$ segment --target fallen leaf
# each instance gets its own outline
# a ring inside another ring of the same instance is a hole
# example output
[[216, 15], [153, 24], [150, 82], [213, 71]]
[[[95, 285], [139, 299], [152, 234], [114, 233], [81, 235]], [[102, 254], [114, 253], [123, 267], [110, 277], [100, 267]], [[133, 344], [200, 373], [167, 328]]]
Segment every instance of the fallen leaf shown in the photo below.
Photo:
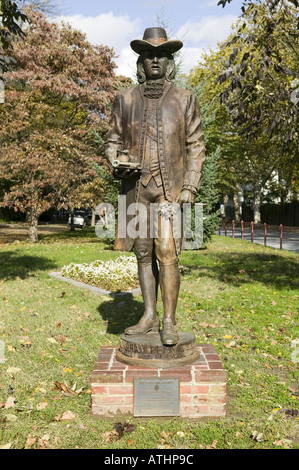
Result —
[[12, 414], [7, 414], [6, 417], [7, 420], [12, 422], [17, 420], [18, 419], [16, 415]]
[[7, 399], [7, 400], [5, 404], [4, 408], [7, 409], [14, 407], [15, 407], [15, 398], [11, 396]]
[[61, 420], [71, 420], [75, 418], [76, 416], [73, 412], [69, 411], [67, 411], [62, 414]]
[[53, 344], [58, 344], [58, 342], [53, 338], [47, 338], [47, 342], [48, 341]]
[[3, 445], [0, 447], [0, 449], [10, 449], [12, 445], [12, 443], [8, 443]]
[[36, 437], [32, 436], [30, 435], [32, 434], [28, 434], [25, 446], [25, 448], [31, 448], [36, 441]]
[[16, 367], [9, 367], [6, 372], [10, 375], [12, 376], [14, 374], [23, 371], [20, 368]]
[[251, 434], [252, 439], [258, 442], [262, 441], [263, 437], [263, 433], [258, 433], [258, 431], [253, 431], [252, 436]]
[[110, 443], [114, 441], [115, 439], [119, 439], [119, 434], [118, 432], [114, 430], [115, 431], [108, 431], [104, 433], [100, 434], [102, 435], [100, 436], [104, 438], [106, 442]]
[[40, 410], [38, 411], [45, 409], [48, 405], [48, 403], [46, 402], [39, 402], [41, 403], [37, 404], [37, 410]]
[[206, 449], [216, 449], [217, 441], [218, 440], [214, 440], [211, 445], [206, 446]]
[[68, 385], [64, 383], [55, 382], [56, 387], [64, 393], [64, 395], [69, 396], [74, 396], [78, 394], [75, 391], [68, 387]]
[[54, 339], [62, 344], [66, 341], [67, 338], [63, 335], [59, 334], [57, 335], [56, 336], [55, 334]]

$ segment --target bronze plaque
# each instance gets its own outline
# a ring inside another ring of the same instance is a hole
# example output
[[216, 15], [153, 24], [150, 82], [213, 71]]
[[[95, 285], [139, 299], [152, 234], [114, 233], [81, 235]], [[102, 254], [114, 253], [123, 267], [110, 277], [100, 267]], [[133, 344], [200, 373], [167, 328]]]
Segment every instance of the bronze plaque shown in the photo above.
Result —
[[141, 379], [134, 379], [134, 416], [175, 416], [179, 415], [179, 378], [143, 378]]

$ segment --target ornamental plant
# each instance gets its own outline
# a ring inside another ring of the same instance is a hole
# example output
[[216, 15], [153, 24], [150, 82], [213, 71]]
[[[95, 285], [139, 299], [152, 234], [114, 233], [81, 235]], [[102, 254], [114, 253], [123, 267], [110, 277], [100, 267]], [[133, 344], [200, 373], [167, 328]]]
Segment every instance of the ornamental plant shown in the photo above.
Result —
[[130, 256], [121, 256], [113, 260], [109, 260], [105, 262], [97, 260], [88, 264], [88, 263], [79, 264], [73, 263], [63, 267], [60, 274], [63, 276], [91, 285], [111, 291], [123, 291], [138, 287], [139, 283], [138, 278], [138, 271], [136, 259], [134, 255]]

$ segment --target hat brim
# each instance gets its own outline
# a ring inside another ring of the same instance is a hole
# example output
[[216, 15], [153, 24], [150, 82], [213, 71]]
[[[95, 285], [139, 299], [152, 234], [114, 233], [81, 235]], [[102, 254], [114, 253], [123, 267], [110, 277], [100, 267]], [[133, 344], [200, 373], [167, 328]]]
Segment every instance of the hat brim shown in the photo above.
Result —
[[131, 41], [130, 45], [134, 52], [138, 53], [136, 54], [141, 54], [142, 52], [149, 51], [159, 51], [164, 50], [168, 52], [174, 53], [181, 49], [183, 45], [182, 41], [176, 40], [172, 40], [166, 41], [158, 45], [154, 45], [144, 40], [135, 40]]

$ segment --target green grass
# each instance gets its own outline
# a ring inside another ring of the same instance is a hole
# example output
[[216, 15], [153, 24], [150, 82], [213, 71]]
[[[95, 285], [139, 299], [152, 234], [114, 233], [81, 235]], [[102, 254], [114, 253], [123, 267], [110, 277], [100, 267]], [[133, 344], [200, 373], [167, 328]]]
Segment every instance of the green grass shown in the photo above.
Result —
[[[0, 246], [0, 339], [4, 345], [5, 362], [0, 364], [0, 444], [11, 448], [38, 447], [63, 448], [154, 449], [158, 448], [183, 449], [198, 449], [213, 445], [217, 448], [247, 449], [256, 448], [298, 448], [298, 365], [294, 359], [293, 339], [298, 338], [298, 276], [299, 256], [294, 253], [277, 250], [225, 237], [216, 237], [206, 250], [181, 253], [180, 264], [186, 267], [182, 280], [177, 315], [180, 330], [195, 332], [198, 343], [214, 344], [227, 372], [228, 397], [226, 418], [217, 419], [185, 420], [178, 418], [129, 418], [137, 428], [120, 439], [106, 438], [116, 421], [124, 422], [126, 418], [94, 419], [91, 414], [90, 378], [99, 349], [102, 345], [117, 345], [124, 328], [136, 322], [143, 313], [141, 296], [131, 299], [100, 297], [49, 277], [48, 273], [72, 262], [81, 263], [115, 258], [121, 254], [111, 250], [111, 244], [100, 242], [90, 228], [83, 231], [43, 236], [39, 244], [20, 243]], [[78, 396], [65, 396], [55, 385], [55, 381], [84, 389]], [[76, 417], [67, 421], [53, 419], [70, 410]], [[14, 397], [14, 406], [5, 409], [9, 397]], [[162, 316], [162, 304], [159, 296], [158, 311]]]

